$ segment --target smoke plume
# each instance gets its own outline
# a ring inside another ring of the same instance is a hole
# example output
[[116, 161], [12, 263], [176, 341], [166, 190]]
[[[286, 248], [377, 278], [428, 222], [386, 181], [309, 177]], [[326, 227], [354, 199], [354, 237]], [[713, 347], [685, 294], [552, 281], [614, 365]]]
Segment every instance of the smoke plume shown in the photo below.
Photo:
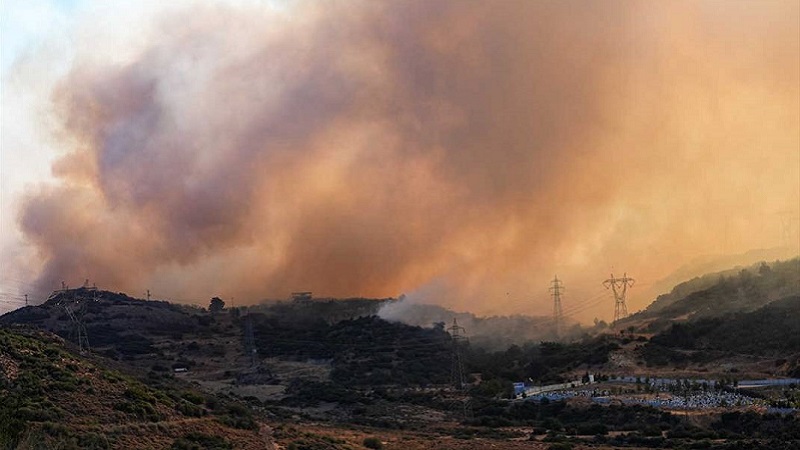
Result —
[[[148, 288], [166, 298], [205, 299], [218, 294], [246, 303], [302, 290], [333, 296], [389, 296], [405, 292], [428, 301], [481, 313], [549, 312], [548, 282], [556, 272], [568, 287], [564, 303], [594, 296], [610, 271], [626, 272], [644, 284], [664, 276], [690, 257], [781, 245], [779, 210], [797, 211], [800, 186], [800, 36], [797, 1], [721, 2], [443, 1], [297, 3], [275, 10], [256, 5], [171, 7], [137, 24], [136, 32], [120, 36], [85, 25], [76, 39], [81, 46], [64, 77], [48, 88], [57, 127], [53, 135], [63, 152], [53, 166], [54, 181], [29, 189], [22, 202], [18, 226], [38, 251], [40, 287], [92, 279], [101, 287], [138, 293]], [[570, 309], [589, 318], [609, 316], [612, 303], [601, 310]], [[652, 299], [633, 299], [632, 310]]]

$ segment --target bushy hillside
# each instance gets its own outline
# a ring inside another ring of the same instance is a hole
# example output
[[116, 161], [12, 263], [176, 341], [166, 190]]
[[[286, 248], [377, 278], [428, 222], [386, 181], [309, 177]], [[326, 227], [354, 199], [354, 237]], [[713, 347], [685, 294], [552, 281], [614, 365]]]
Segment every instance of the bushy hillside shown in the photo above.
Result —
[[718, 317], [733, 313], [753, 311], [776, 300], [794, 295], [800, 295], [800, 257], [790, 260], [768, 264], [763, 263], [747, 268], [707, 275], [679, 284], [668, 294], [662, 295], [647, 309], [622, 321], [619, 326], [624, 328], [630, 325], [639, 325], [647, 322], [650, 331], [661, 331], [675, 321], [691, 321], [705, 318]]
[[25, 307], [0, 316], [0, 325], [25, 324], [49, 331], [68, 339], [74, 338], [75, 325], [70, 318], [67, 308], [84, 323], [89, 336], [89, 343], [92, 348], [112, 357], [128, 357], [157, 352], [153, 346], [155, 338], [164, 337], [179, 340], [186, 334], [209, 333], [208, 315], [198, 308], [178, 305], [162, 301], [146, 301], [130, 297], [125, 294], [82, 288], [58, 292], [42, 305]]
[[[656, 281], [649, 287], [638, 293], [637, 297], [645, 293], [645, 298], [655, 298], [666, 297], [664, 303], [682, 298], [692, 292], [710, 287], [716, 282], [719, 275], [729, 276], [734, 275], [744, 268], [750, 269], [764, 261], [785, 261], [798, 257], [797, 246], [787, 246], [762, 249], [753, 249], [741, 254], [715, 255], [701, 256], [690, 260], [670, 274], [660, 280]], [[682, 284], [685, 288], [694, 285], [691, 290], [680, 293]], [[651, 308], [662, 301], [660, 300], [651, 304]], [[677, 297], [673, 296], [674, 293], [678, 293]]]
[[167, 380], [152, 379], [146, 384], [74, 353], [57, 336], [25, 328], [0, 328], [0, 444], [0, 448], [120, 449], [207, 448], [263, 448], [264, 440], [258, 433], [258, 425], [247, 408], [171, 383]]
[[[644, 356], [650, 364], [662, 364], [690, 359], [708, 360], [728, 354], [744, 354], [784, 358], [791, 358], [800, 353], [800, 296], [791, 296], [771, 303], [752, 312], [742, 312], [685, 323], [676, 323], [664, 331], [652, 337], [644, 350]], [[689, 350], [694, 352], [688, 353], [681, 353], [674, 350]]]
[[395, 322], [389, 322], [374, 316], [341, 321], [333, 325], [311, 316], [288, 315], [278, 316], [253, 315], [259, 354], [266, 356], [306, 360], [311, 359], [330, 360], [333, 366], [332, 379], [347, 386], [370, 385], [415, 385], [419, 386], [448, 383], [450, 371], [451, 338], [442, 327], [425, 329]]

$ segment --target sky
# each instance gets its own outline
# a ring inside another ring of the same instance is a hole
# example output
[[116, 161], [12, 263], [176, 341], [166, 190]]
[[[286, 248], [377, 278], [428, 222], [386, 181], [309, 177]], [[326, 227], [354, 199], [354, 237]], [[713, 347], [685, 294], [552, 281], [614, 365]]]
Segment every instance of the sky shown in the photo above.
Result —
[[[610, 319], [614, 304], [601, 282], [612, 274], [634, 276], [640, 292], [697, 258], [782, 246], [797, 254], [800, 207], [800, 4], [795, 1], [505, 1], [307, 2], [303, 1], [107, 2], [3, 1], [2, 6], [2, 140], [0, 148], [0, 295], [8, 307], [28, 294], [38, 302], [63, 282], [73, 287], [88, 281], [106, 289], [200, 304], [217, 295], [241, 305], [309, 290], [320, 296], [398, 296], [482, 314], [550, 314], [549, 282], [557, 274], [567, 288], [562, 304], [576, 320]], [[629, 310], [640, 309], [654, 298], [630, 291]], [[782, 220], [794, 224], [785, 234]]]

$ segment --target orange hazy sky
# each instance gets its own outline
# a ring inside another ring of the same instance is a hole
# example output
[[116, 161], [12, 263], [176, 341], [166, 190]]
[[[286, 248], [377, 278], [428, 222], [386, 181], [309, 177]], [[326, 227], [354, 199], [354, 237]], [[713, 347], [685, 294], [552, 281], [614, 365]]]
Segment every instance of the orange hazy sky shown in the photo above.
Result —
[[[2, 72], [2, 228], [3, 292], [44, 294], [65, 281], [73, 286], [89, 279], [100, 287], [139, 296], [148, 288], [158, 297], [201, 302], [217, 294], [244, 304], [303, 290], [331, 296], [394, 296], [404, 292], [412, 299], [484, 314], [549, 314], [548, 281], [557, 273], [567, 287], [564, 306], [576, 319], [610, 318], [613, 303], [588, 304], [603, 295], [602, 279], [625, 271], [640, 283], [639, 291], [700, 256], [742, 253], [752, 249], [800, 246], [796, 218], [800, 213], [800, 4], [796, 1], [431, 1], [391, 2], [204, 2], [188, 4], [81, 4], [58, 15], [33, 45], [19, 47]], [[652, 298], [631, 291], [631, 309], [643, 308]]]

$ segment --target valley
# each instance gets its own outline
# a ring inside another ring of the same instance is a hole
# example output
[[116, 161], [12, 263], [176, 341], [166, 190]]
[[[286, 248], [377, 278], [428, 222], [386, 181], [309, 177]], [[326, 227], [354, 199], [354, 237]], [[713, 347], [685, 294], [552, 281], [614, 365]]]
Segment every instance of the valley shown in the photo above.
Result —
[[[531, 449], [592, 448], [793, 448], [800, 440], [799, 358], [800, 258], [743, 268], [730, 278], [719, 276], [711, 286], [680, 285], [669, 306], [664, 301], [609, 328], [588, 327], [565, 340], [508, 341], [487, 346], [453, 334], [457, 323], [432, 322], [428, 327], [381, 319], [381, 310], [404, 301], [396, 299], [294, 299], [245, 307], [200, 307], [143, 299], [87, 287], [57, 291], [41, 305], [24, 307], [0, 317], [0, 394], [0, 443], [6, 448], [233, 448], [304, 449], [527, 448]], [[718, 315], [707, 307], [717, 305]]]

